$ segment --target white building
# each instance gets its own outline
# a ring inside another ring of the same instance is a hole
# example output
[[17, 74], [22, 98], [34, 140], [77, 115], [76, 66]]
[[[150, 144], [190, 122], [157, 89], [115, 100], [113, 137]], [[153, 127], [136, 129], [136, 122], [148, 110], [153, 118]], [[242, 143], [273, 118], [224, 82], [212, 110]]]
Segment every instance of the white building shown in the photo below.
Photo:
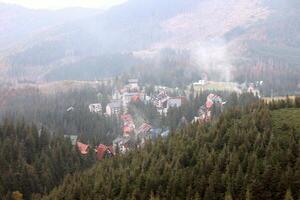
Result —
[[139, 89], [139, 84], [137, 83], [139, 83], [138, 79], [129, 79], [128, 82], [128, 86], [130, 90], [139, 91], [140, 87]]
[[73, 107], [69, 107], [67, 110], [67, 112], [75, 111], [73, 110], [76, 108]]
[[169, 100], [168, 98], [167, 104], [167, 108], [171, 108], [176, 107], [178, 108], [182, 106], [182, 98], [170, 98]]
[[91, 104], [89, 105], [89, 109], [91, 113], [102, 113], [102, 105], [98, 103], [96, 104]]
[[118, 115], [121, 114], [122, 108], [122, 103], [119, 101], [114, 101], [116, 102], [109, 103], [106, 107], [106, 114], [110, 116], [114, 115]]

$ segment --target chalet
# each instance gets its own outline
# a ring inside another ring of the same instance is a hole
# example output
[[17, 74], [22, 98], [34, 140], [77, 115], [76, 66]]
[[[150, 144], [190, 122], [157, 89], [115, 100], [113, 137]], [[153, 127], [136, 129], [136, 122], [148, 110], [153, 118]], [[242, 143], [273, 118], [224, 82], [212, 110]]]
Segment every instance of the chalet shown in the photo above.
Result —
[[201, 123], [205, 123], [210, 121], [212, 117], [212, 109], [215, 105], [221, 108], [222, 111], [223, 105], [225, 105], [226, 104], [220, 96], [213, 94], [209, 94], [207, 97], [207, 99], [205, 105], [201, 106], [198, 112], [198, 116], [194, 118], [193, 123], [197, 122]]
[[108, 146], [101, 144], [97, 147], [96, 151], [97, 155], [97, 160], [103, 160], [105, 158], [109, 158], [114, 156], [114, 153], [113, 146]]
[[209, 94], [207, 97], [206, 105], [207, 109], [211, 109], [214, 104], [216, 104], [223, 105], [227, 103], [225, 102], [223, 102], [222, 98], [220, 96], [213, 94]]
[[139, 142], [139, 147], [143, 147], [145, 145], [146, 141], [152, 139], [151, 129], [152, 129], [151, 125], [147, 124], [148, 123], [144, 123], [138, 128], [137, 133], [137, 138]]
[[135, 125], [134, 123], [131, 115], [123, 115], [122, 114], [121, 119], [123, 122], [123, 136], [125, 137], [129, 137], [133, 134], [135, 129]]
[[106, 113], [108, 116], [119, 115], [121, 113], [122, 109], [122, 105], [120, 101], [113, 101], [115, 102], [109, 103], [106, 107]]
[[153, 105], [157, 108], [157, 111], [162, 115], [167, 113], [167, 104], [170, 97], [169, 97], [165, 91], [161, 91], [158, 95], [152, 97], [151, 101]]
[[89, 107], [89, 111], [92, 113], [102, 113], [102, 105], [98, 103], [96, 104], [90, 104]]
[[152, 127], [152, 126], [146, 123], [144, 123], [138, 128], [137, 133], [139, 135], [144, 135], [150, 132], [150, 131]]
[[156, 106], [158, 112], [162, 115], [166, 115], [168, 112], [169, 108], [173, 108], [176, 107], [178, 108], [182, 106], [182, 105], [186, 100], [186, 98], [184, 97], [169, 97], [164, 91], [157, 96], [152, 99], [152, 103]]
[[167, 102], [170, 97], [165, 93], [167, 92], [163, 92], [159, 93], [156, 97], [155, 95], [152, 99], [152, 103], [159, 109], [168, 107], [167, 106]]
[[77, 142], [77, 147], [79, 151], [82, 155], [84, 155], [88, 154], [89, 150], [89, 145], [81, 143], [82, 142]]

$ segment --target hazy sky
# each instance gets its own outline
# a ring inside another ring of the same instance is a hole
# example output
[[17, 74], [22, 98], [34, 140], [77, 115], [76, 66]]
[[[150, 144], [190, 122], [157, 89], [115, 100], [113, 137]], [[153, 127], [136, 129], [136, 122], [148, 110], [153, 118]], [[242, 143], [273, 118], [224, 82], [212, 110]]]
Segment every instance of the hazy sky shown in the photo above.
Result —
[[57, 9], [71, 7], [79, 7], [98, 8], [105, 9], [111, 7], [111, 6], [119, 4], [126, 1], [127, 0], [0, 0], [0, 2], [20, 5], [31, 8], [36, 9]]

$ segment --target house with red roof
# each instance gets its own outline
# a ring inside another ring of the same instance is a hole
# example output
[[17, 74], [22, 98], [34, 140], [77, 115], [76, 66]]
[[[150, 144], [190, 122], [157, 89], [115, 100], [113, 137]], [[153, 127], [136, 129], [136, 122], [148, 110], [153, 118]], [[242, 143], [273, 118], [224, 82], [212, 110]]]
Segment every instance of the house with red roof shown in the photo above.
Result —
[[148, 132], [151, 130], [152, 126], [146, 123], [143, 123], [138, 129], [137, 131], [138, 135], [150, 133]]
[[97, 147], [96, 151], [97, 155], [97, 160], [103, 160], [105, 158], [112, 157], [114, 154], [113, 146], [108, 146], [101, 144]]
[[84, 155], [88, 154], [89, 150], [89, 145], [79, 142], [77, 142], [77, 147], [81, 154]]
[[133, 121], [133, 119], [131, 115], [123, 115], [122, 114], [121, 119], [123, 122], [123, 136], [125, 137], [129, 137], [134, 133], [135, 125]]

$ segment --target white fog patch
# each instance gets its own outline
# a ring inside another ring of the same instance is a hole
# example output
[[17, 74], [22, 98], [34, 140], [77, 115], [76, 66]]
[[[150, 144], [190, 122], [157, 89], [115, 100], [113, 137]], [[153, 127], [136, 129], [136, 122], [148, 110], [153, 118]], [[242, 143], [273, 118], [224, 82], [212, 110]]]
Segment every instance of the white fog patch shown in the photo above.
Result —
[[193, 60], [195, 66], [199, 67], [199, 71], [203, 71], [210, 74], [215, 74], [213, 75], [217, 77], [208, 77], [211, 78], [216, 78], [222, 81], [228, 81], [232, 80], [232, 68], [233, 70], [232, 58], [229, 51], [227, 43], [222, 39], [218, 38], [214, 38], [216, 39], [212, 39], [205, 42], [200, 42], [193, 48], [191, 52], [192, 56], [192, 62]]

